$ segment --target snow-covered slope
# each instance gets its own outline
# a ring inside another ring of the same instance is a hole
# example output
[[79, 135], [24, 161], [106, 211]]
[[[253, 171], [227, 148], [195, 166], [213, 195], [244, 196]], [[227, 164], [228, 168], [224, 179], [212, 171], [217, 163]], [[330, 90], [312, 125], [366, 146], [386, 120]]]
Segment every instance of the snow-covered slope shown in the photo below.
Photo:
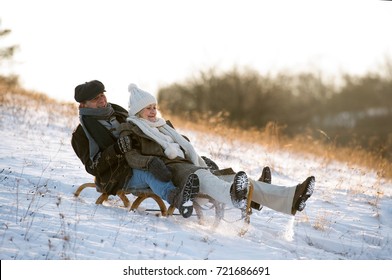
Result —
[[[60, 260], [64, 259], [85, 260], [188, 260], [208, 260], [246, 259], [285, 260], [297, 259], [318, 260], [359, 259], [378, 260], [392, 259], [392, 183], [379, 178], [375, 172], [344, 164], [282, 150], [269, 150], [253, 143], [242, 143], [192, 131], [179, 129], [181, 133], [188, 136], [201, 154], [213, 158], [220, 167], [232, 167], [235, 171], [244, 170], [251, 177], [257, 179], [266, 164], [272, 168], [272, 179], [274, 184], [295, 185], [310, 175], [316, 176], [316, 188], [304, 211], [293, 217], [265, 208], [252, 214], [248, 232], [242, 238], [237, 234], [243, 225], [237, 209], [227, 209], [224, 221], [214, 230], [208, 225], [199, 225], [195, 216], [185, 220], [179, 216], [158, 217], [153, 214], [130, 212], [121, 207], [121, 203], [116, 196], [103, 205], [96, 205], [95, 200], [98, 195], [93, 188], [85, 190], [78, 199], [72, 195], [79, 185], [93, 180], [74, 153], [70, 144], [71, 133], [78, 120], [76, 111], [71, 115], [64, 113], [60, 104], [25, 103], [21, 101], [9, 105], [1, 104], [0, 127], [1, 133], [0, 154], [0, 260]], [[143, 208], [155, 208], [153, 201], [146, 201]]]

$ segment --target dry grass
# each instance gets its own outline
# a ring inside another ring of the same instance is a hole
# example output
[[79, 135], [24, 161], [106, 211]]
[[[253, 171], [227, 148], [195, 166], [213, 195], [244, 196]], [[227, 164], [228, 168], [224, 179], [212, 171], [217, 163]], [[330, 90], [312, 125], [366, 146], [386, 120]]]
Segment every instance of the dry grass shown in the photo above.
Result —
[[41, 109], [44, 108], [48, 126], [51, 124], [57, 119], [57, 120], [61, 118], [66, 122], [67, 127], [73, 128], [78, 121], [76, 104], [67, 102], [60, 102], [57, 100], [51, 98], [41, 92], [28, 91], [18, 86], [13, 85], [11, 86], [0, 82], [0, 107], [6, 107], [11, 111], [14, 118], [20, 120], [26, 118], [29, 114], [29, 112], [35, 111], [36, 113], [44, 111]]
[[315, 219], [313, 223], [313, 228], [320, 231], [326, 231], [330, 229], [333, 222], [332, 223], [331, 218], [332, 214], [328, 212], [324, 211], [319, 211], [317, 214]]
[[175, 116], [166, 116], [164, 117], [171, 120], [174, 126], [189, 129], [210, 133], [225, 137], [227, 139], [232, 139], [233, 135], [244, 142], [260, 144], [271, 149], [282, 149], [315, 155], [323, 159], [326, 164], [333, 161], [345, 162], [350, 165], [364, 167], [377, 172], [379, 178], [392, 179], [392, 163], [385, 159], [379, 154], [369, 152], [356, 146], [346, 147], [338, 147], [335, 143], [326, 141], [327, 136], [319, 130], [320, 138], [314, 138], [315, 133], [310, 131], [302, 136], [290, 137], [285, 136], [283, 132], [284, 128], [272, 122], [262, 129], [241, 129], [237, 127], [230, 127], [225, 123], [224, 116], [221, 115], [208, 118], [200, 118], [196, 121], [191, 122]]

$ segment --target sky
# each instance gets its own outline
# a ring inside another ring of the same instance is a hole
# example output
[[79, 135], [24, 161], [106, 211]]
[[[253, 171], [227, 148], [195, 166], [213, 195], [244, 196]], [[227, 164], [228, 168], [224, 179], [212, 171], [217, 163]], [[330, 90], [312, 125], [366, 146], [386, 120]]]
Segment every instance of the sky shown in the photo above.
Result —
[[12, 62], [2, 65], [1, 72], [18, 74], [24, 87], [41, 92], [62, 101], [73, 101], [75, 85], [97, 79], [105, 84], [109, 101], [126, 106], [128, 101], [127, 85], [132, 82], [154, 94], [161, 87], [195, 77], [201, 72], [213, 68], [224, 71], [237, 67], [253, 69], [263, 74], [285, 71], [301, 71], [308, 70], [321, 72], [326, 76], [338, 76], [342, 73], [361, 74], [378, 68], [392, 52], [392, 38], [390, 34], [392, 1], [357, 0], [337, 1], [318, 1], [302, 0], [294, 1], [218, 0], [214, 1], [148, 0], [82, 0], [55, 1], [45, 0], [2, 0], [0, 7], [1, 29], [11, 29], [13, 33], [0, 41], [0, 47], [16, 43], [20, 47]]

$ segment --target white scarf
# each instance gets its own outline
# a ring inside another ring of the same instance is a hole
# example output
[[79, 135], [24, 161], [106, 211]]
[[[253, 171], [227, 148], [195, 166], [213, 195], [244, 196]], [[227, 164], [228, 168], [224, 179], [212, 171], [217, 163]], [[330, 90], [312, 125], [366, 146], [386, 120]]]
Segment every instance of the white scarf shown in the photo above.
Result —
[[[172, 144], [177, 143], [185, 152], [185, 158], [189, 160], [197, 166], [207, 167], [204, 161], [197, 153], [192, 145], [181, 135], [173, 128], [166, 124], [166, 121], [162, 118], [157, 118], [157, 122], [152, 122], [148, 120], [134, 116], [128, 116], [127, 121], [131, 122], [138, 126], [143, 132], [145, 134], [155, 140], [164, 150], [165, 155], [170, 159], [175, 159], [178, 155], [176, 147]], [[168, 140], [167, 136], [173, 139], [174, 143]]]

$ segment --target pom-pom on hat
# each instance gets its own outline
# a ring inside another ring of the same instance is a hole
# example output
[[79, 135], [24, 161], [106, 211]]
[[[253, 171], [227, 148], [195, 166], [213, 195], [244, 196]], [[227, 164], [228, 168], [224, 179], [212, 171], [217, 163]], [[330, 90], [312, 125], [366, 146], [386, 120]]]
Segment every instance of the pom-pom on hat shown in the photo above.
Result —
[[94, 81], [86, 82], [75, 87], [75, 93], [74, 97], [76, 101], [80, 103], [85, 101], [94, 99], [97, 95], [106, 91], [104, 86], [103, 83], [97, 80], [92, 80]]
[[129, 114], [131, 115], [135, 115], [139, 112], [144, 108], [152, 104], [157, 104], [157, 99], [151, 94], [137, 87], [135, 84], [131, 83], [128, 87], [128, 90], [130, 94], [129, 99]]

